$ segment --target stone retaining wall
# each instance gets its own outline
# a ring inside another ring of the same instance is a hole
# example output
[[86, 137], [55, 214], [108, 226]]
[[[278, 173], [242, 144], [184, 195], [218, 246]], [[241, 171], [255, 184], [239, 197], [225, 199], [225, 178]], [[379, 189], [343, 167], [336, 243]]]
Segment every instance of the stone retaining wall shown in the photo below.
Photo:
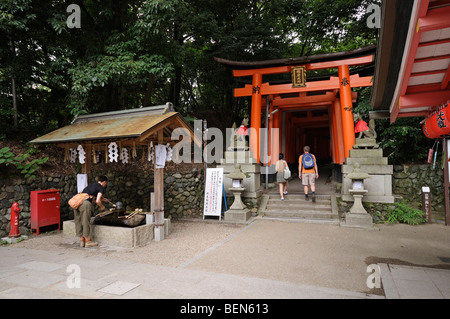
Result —
[[[30, 229], [31, 223], [30, 218], [31, 214], [30, 207], [30, 192], [35, 190], [56, 189], [61, 190], [61, 200], [60, 204], [61, 222], [73, 219], [73, 211], [66, 202], [76, 193], [76, 175], [56, 175], [45, 177], [38, 177], [34, 179], [27, 179], [20, 177], [13, 177], [0, 180], [0, 237], [8, 236], [10, 228], [10, 210], [12, 203], [18, 202], [21, 209], [19, 227], [20, 234], [24, 234]], [[165, 173], [165, 188], [164, 192], [165, 200], [165, 217], [177, 219], [182, 218], [198, 218], [202, 216], [203, 210], [203, 195], [204, 191], [203, 172], [195, 169], [188, 173]], [[127, 209], [132, 210], [139, 207], [150, 212], [150, 194], [153, 190], [153, 174], [141, 175], [132, 175], [122, 176], [114, 172], [107, 172], [108, 181], [105, 196], [113, 202], [121, 201]], [[94, 172], [93, 176], [99, 173]]]
[[[30, 191], [53, 188], [61, 190], [61, 222], [66, 220], [73, 219], [73, 210], [68, 206], [67, 202], [72, 195], [76, 193], [76, 175], [57, 175], [45, 177], [38, 177], [34, 179], [25, 179], [21, 177], [14, 177], [0, 180], [0, 237], [8, 236], [10, 225], [10, 208], [13, 202], [17, 201], [21, 208], [19, 231], [24, 235], [30, 228]], [[393, 194], [401, 196], [409, 201], [413, 206], [420, 208], [421, 204], [421, 186], [429, 186], [431, 191], [432, 219], [444, 220], [445, 206], [443, 188], [443, 170], [439, 168], [433, 169], [431, 165], [395, 165], [393, 179]], [[203, 211], [203, 196], [204, 192], [203, 171], [194, 169], [191, 173], [165, 173], [165, 217], [177, 219], [182, 218], [201, 218]], [[141, 175], [131, 175], [124, 176], [114, 172], [105, 173], [109, 180], [105, 196], [114, 202], [122, 201], [127, 209], [141, 208], [150, 211], [150, 194], [153, 190], [153, 174]], [[248, 208], [256, 211], [257, 203], [246, 202]], [[232, 203], [233, 198], [227, 198], [228, 208]]]
[[[429, 186], [431, 194], [431, 217], [433, 221], [440, 222], [445, 221], [445, 205], [443, 185], [444, 180], [443, 169], [439, 168], [433, 169], [431, 164], [425, 164], [421, 165], [394, 165], [392, 183], [393, 194], [399, 196], [395, 201], [407, 200], [408, 206], [422, 210], [422, 195], [421, 191], [423, 186]], [[363, 204], [365, 208], [373, 217], [375, 222], [382, 221], [384, 216], [391, 210], [396, 209], [394, 204], [373, 203], [365, 202]], [[340, 212], [344, 213], [348, 212], [353, 203], [340, 201], [339, 206]]]
[[189, 218], [202, 217], [203, 213], [204, 189], [204, 182], [203, 171], [196, 171], [186, 174], [176, 173], [170, 176], [165, 175], [164, 207], [165, 217], [178, 219], [181, 218]]
[[408, 200], [413, 207], [421, 208], [421, 191], [423, 186], [427, 186], [430, 187], [431, 195], [431, 203], [432, 217], [438, 219], [442, 219], [445, 211], [445, 205], [443, 183], [444, 182], [443, 169], [436, 167], [434, 170], [432, 164], [424, 164], [422, 165], [394, 165], [393, 182], [393, 193], [399, 195]]

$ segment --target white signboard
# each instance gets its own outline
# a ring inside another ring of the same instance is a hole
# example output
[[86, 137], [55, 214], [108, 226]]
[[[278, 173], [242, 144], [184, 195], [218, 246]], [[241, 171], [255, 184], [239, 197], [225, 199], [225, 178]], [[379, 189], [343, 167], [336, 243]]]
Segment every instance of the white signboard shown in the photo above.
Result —
[[222, 197], [223, 195], [223, 168], [207, 168], [206, 174], [206, 178], [204, 200], [204, 205], [203, 220], [205, 216], [219, 216], [219, 220], [221, 220]]
[[77, 174], [77, 192], [81, 194], [84, 189], [84, 188], [88, 186], [88, 179], [87, 174]]

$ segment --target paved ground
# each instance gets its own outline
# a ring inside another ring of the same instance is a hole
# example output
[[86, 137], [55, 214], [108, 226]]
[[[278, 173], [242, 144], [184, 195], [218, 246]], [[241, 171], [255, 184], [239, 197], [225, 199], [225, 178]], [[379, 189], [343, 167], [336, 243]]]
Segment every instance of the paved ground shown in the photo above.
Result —
[[[450, 298], [450, 272], [446, 258], [450, 257], [450, 230], [442, 225], [426, 225], [414, 227], [403, 225], [382, 226], [376, 231], [356, 230], [333, 226], [257, 219], [246, 227], [238, 229], [224, 240], [213, 244], [207, 249], [177, 266], [163, 266], [111, 258], [103, 252], [90, 249], [88, 254], [80, 255], [80, 249], [73, 245], [61, 250], [45, 250], [17, 248], [13, 245], [0, 247], [0, 298], [215, 298], [236, 299], [259, 298], [263, 299], [324, 298]], [[368, 289], [367, 280], [371, 273], [366, 271], [369, 264], [380, 266], [384, 289]], [[80, 272], [80, 288], [76, 288], [76, 280], [77, 268]]]
[[[344, 228], [336, 226], [257, 218], [247, 226], [232, 227], [223, 223], [187, 222], [174, 222], [174, 233], [160, 243], [153, 242], [146, 247], [125, 250], [120, 252], [105, 247], [82, 249], [75, 244], [64, 243], [61, 234], [37, 237], [18, 244], [0, 247], [0, 298], [89, 298], [106, 299], [115, 298], [238, 299], [266, 299], [329, 298], [334, 299], [355, 298], [450, 298], [450, 228], [440, 224], [414, 226], [402, 225], [379, 225], [376, 230], [363, 230]], [[202, 232], [208, 236], [201, 237]]]
[[[19, 248], [2, 248], [0, 250], [2, 257], [0, 275], [0, 298], [152, 298], [187, 298], [191, 299], [202, 298], [224, 299], [283, 298], [366, 298], [367, 294], [336, 289], [332, 289], [274, 280], [260, 278], [253, 276], [243, 276], [200, 270], [184, 267], [175, 268], [107, 259], [99, 257], [73, 258], [70, 254], [38, 251]], [[80, 288], [76, 288], [75, 273], [76, 268], [81, 270]]]
[[261, 221], [253, 224], [242, 233], [241, 237], [227, 242], [205, 256], [191, 263], [188, 267], [203, 270], [221, 272], [244, 276], [256, 276], [264, 278], [346, 290], [371, 293], [366, 284], [368, 275], [367, 266], [371, 264], [386, 263], [417, 265], [441, 265], [445, 264], [440, 257], [450, 256], [450, 231], [441, 225], [424, 225], [417, 228], [405, 225], [383, 226], [371, 231], [342, 228], [338, 226], [271, 221]]

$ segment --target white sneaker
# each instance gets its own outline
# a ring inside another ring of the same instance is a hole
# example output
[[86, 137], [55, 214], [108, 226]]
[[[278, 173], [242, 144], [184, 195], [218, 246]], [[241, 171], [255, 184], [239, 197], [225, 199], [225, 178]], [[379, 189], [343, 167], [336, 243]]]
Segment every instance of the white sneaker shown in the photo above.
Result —
[[289, 193], [286, 191], [282, 193], [285, 195]]

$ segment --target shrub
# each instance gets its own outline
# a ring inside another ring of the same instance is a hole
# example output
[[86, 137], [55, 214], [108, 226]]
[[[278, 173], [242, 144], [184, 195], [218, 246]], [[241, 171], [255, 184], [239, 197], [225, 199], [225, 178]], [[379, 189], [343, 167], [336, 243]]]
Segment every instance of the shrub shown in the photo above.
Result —
[[398, 222], [401, 223], [405, 223], [411, 225], [417, 225], [421, 223], [426, 223], [426, 215], [423, 211], [408, 206], [404, 200], [400, 203], [395, 203], [395, 208], [389, 210], [386, 217], [386, 221], [391, 224]]

